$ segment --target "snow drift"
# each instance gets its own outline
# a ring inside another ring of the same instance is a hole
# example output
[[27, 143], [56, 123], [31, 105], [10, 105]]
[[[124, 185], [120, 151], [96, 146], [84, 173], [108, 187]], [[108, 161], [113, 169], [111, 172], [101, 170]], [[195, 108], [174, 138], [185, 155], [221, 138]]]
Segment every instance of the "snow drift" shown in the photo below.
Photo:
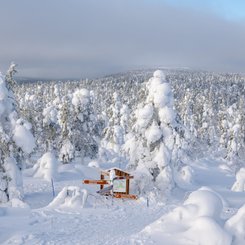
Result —
[[68, 187], [64, 187], [60, 193], [58, 195], [48, 206], [48, 207], [53, 208], [83, 208], [85, 205], [87, 198], [87, 194], [88, 196], [87, 190], [83, 189], [81, 189], [77, 186], [66, 186]]
[[223, 201], [218, 194], [210, 189], [201, 188], [191, 193], [183, 205], [179, 206], [169, 213], [165, 215], [155, 222], [147, 227], [136, 236], [133, 240], [134, 241], [140, 240], [142, 235], [146, 241], [148, 237], [157, 244], [162, 244], [162, 241], [166, 241], [166, 244], [179, 244], [220, 245], [230, 245], [233, 237], [223, 228], [220, 217], [223, 207]]

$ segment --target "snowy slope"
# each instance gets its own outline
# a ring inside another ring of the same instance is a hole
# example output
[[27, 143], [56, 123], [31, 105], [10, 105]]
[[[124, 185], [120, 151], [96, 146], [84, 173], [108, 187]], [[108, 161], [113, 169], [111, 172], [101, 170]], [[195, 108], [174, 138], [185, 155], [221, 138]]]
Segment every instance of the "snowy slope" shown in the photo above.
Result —
[[[8, 235], [2, 236], [0, 240], [1, 244], [118, 244], [125, 244], [127, 239], [133, 234], [140, 231], [148, 224], [162, 215], [167, 209], [160, 206], [155, 206], [147, 208], [145, 200], [128, 201], [105, 199], [98, 196], [91, 190], [92, 195], [88, 195], [87, 208], [81, 208], [73, 207], [61, 208], [57, 207], [51, 208], [47, 206], [52, 199], [51, 184], [46, 181], [25, 177], [25, 181], [26, 201], [32, 209], [27, 210], [23, 213], [21, 209], [16, 210], [19, 217], [17, 223], [14, 215], [9, 214], [3, 217], [7, 221], [1, 224], [1, 229]], [[60, 174], [60, 181], [55, 183], [55, 188], [57, 192], [65, 186], [75, 185], [83, 188], [82, 184], [83, 174], [81, 174], [74, 168], [68, 168]], [[95, 178], [97, 174], [95, 170], [83, 167], [82, 170], [87, 173], [86, 177]]]
[[[245, 192], [231, 192], [231, 187], [235, 180], [235, 175], [223, 167], [223, 162], [212, 159], [204, 159], [192, 164], [194, 171], [193, 191], [205, 185], [208, 191], [212, 190], [218, 194], [208, 194], [211, 205], [202, 207], [203, 213], [192, 210], [192, 206], [197, 203], [199, 197], [188, 197], [192, 190], [174, 190], [174, 196], [165, 203], [156, 203], [150, 199], [150, 206], [147, 207], [145, 198], [141, 198], [137, 201], [108, 199], [96, 195], [97, 186], [85, 186], [81, 183], [83, 178], [98, 178], [98, 169], [74, 164], [60, 166], [58, 179], [54, 182], [56, 196], [65, 186], [76, 186], [82, 189], [86, 188], [89, 193], [87, 201], [84, 208], [73, 205], [63, 206], [48, 206], [53, 199], [51, 183], [42, 179], [30, 177], [28, 171], [25, 172], [24, 181], [25, 202], [30, 206], [23, 208], [1, 207], [0, 227], [1, 233], [0, 244], [94, 244], [192, 244], [196, 244], [196, 234], [204, 237], [211, 233], [209, 228], [211, 224], [215, 231], [212, 236], [217, 237], [222, 236], [225, 242], [222, 244], [229, 244], [233, 236], [231, 231], [225, 230], [224, 226], [226, 221], [232, 217], [245, 202]], [[178, 216], [181, 212], [184, 216], [182, 223], [178, 222]], [[208, 222], [202, 216], [209, 216]], [[203, 244], [221, 244], [212, 242]]]

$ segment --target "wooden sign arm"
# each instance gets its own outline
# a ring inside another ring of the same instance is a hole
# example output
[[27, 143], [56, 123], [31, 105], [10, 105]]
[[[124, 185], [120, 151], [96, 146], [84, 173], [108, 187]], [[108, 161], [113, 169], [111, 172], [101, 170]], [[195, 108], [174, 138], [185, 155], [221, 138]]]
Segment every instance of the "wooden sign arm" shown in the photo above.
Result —
[[103, 185], [110, 184], [110, 182], [106, 180], [83, 180], [83, 184], [94, 184]]

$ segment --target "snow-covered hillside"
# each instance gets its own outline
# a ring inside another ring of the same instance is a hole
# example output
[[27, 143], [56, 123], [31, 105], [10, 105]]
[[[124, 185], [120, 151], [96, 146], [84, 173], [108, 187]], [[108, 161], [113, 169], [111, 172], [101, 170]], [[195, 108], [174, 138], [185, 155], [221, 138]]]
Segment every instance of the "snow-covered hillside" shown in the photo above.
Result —
[[[245, 99], [244, 76], [233, 74], [216, 74], [204, 72], [193, 72], [188, 70], [138, 71], [121, 74], [94, 80], [16, 84], [14, 79], [15, 67], [13, 63], [5, 76], [0, 77], [0, 182], [0, 244], [162, 244], [241, 245], [245, 244], [245, 167], [244, 163], [245, 155]], [[121, 169], [134, 176], [130, 181], [130, 193], [138, 196], [138, 200], [113, 198], [113, 182], [116, 178], [111, 169], [115, 167]], [[101, 170], [108, 170], [109, 178], [106, 183], [110, 185], [106, 196], [98, 193], [99, 185], [84, 185], [83, 180], [100, 180]]]

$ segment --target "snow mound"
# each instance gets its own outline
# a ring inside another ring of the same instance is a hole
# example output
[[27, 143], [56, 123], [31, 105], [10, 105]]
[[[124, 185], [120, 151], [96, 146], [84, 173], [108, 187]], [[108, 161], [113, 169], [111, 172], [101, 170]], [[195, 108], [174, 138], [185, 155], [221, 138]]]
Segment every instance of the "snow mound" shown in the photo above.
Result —
[[223, 204], [221, 199], [220, 198], [215, 192], [203, 189], [199, 189], [199, 190], [192, 192], [184, 203], [184, 205], [192, 205], [196, 207], [197, 214], [196, 212], [197, 217], [203, 216], [212, 217], [217, 219], [219, 218], [223, 208]]
[[232, 191], [238, 192], [242, 192], [245, 191], [245, 168], [241, 168], [237, 173], [236, 176], [236, 180], [232, 187]]
[[231, 244], [232, 239], [229, 233], [228, 233], [213, 219], [209, 217], [198, 217], [192, 224], [191, 228], [184, 233], [185, 237], [190, 239], [193, 243], [194, 244], [205, 245], [209, 244], [210, 245], [227, 245]]
[[167, 241], [166, 244], [179, 244], [220, 245], [230, 245], [232, 240], [231, 235], [220, 224], [220, 216], [223, 206], [222, 201], [217, 193], [210, 189], [202, 188], [192, 192], [184, 203], [184, 204], [177, 207], [170, 212], [161, 217], [160, 219], [148, 226], [138, 234], [136, 236], [136, 240], [145, 239], [144, 243], [147, 239], [152, 240], [154, 244], [162, 244], [163, 241]]
[[214, 190], [209, 187], [205, 186], [202, 187], [198, 189], [200, 190], [204, 190], [214, 193], [217, 197], [218, 195], [219, 199], [223, 202], [222, 203], [223, 208], [228, 208], [229, 206], [229, 205], [225, 199], [218, 193], [214, 191]]
[[230, 232], [234, 237], [234, 245], [238, 245], [245, 244], [245, 238], [244, 234], [245, 228], [245, 203], [238, 211], [237, 213], [228, 220], [226, 221], [225, 226], [226, 230]]
[[48, 206], [48, 207], [53, 208], [83, 208], [85, 205], [87, 198], [88, 195], [87, 190], [83, 189], [79, 189], [81, 188], [77, 186], [66, 186], [68, 187], [64, 187], [58, 195]]
[[53, 179], [55, 180], [57, 177], [57, 172], [58, 162], [53, 153], [51, 152], [47, 152], [40, 158], [34, 166], [33, 168], [34, 172], [34, 177], [43, 178], [46, 180], [51, 181], [49, 180]]

